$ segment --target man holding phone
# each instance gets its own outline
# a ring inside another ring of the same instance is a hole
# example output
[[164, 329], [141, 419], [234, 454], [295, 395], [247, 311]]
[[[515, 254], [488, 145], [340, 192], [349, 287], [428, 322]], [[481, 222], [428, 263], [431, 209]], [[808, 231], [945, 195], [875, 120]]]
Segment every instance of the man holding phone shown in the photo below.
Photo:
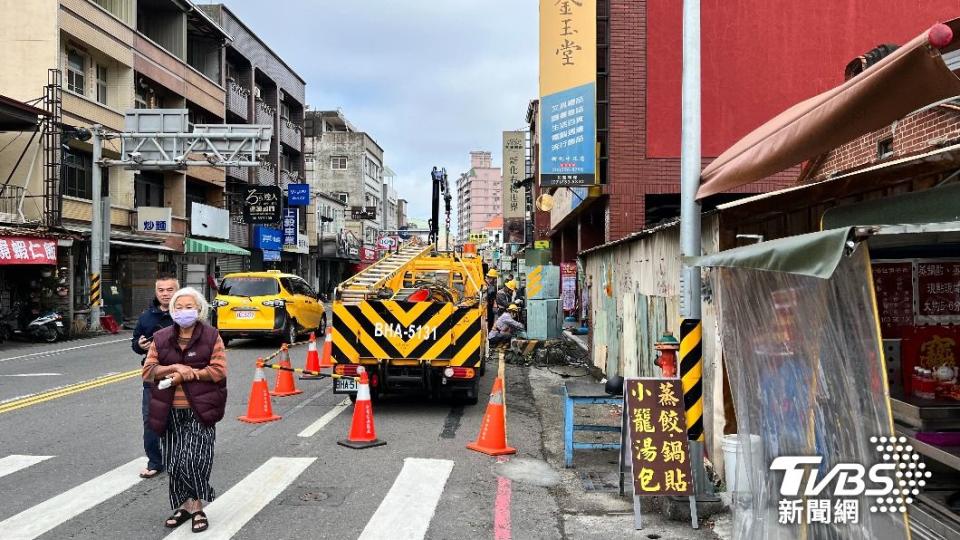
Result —
[[[151, 305], [139, 317], [132, 339], [132, 348], [135, 353], [142, 356], [141, 361], [142, 366], [155, 332], [173, 324], [169, 311], [169, 303], [174, 293], [180, 288], [179, 283], [175, 276], [168, 274], [162, 274], [157, 277], [155, 284], [155, 297]], [[143, 382], [142, 405], [142, 413], [144, 429], [143, 436], [144, 448], [148, 461], [147, 467], [140, 472], [140, 478], [153, 478], [163, 471], [163, 463], [159, 436], [151, 430], [148, 424], [148, 408], [150, 397], [150, 383]]]

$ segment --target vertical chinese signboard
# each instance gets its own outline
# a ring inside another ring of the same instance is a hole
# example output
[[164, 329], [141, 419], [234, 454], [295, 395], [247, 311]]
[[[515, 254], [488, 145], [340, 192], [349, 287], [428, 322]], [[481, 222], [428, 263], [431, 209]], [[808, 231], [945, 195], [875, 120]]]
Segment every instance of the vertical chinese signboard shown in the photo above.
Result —
[[886, 337], [899, 337], [902, 328], [912, 327], [914, 323], [913, 266], [912, 261], [899, 261], [897, 262], [872, 262], [873, 279], [882, 333]]
[[297, 246], [298, 222], [298, 210], [295, 208], [285, 208], [284, 213], [282, 226], [283, 240], [283, 246]]
[[624, 412], [628, 434], [626, 448], [632, 468], [634, 492], [636, 496], [693, 495], [694, 489], [688, 453], [688, 441], [680, 379], [654, 378], [630, 378], [624, 382], [625, 407]]
[[540, 0], [540, 186], [589, 186], [597, 184], [596, 165], [596, 81], [597, 15], [596, 0]]
[[502, 174], [503, 185], [502, 190], [502, 207], [504, 223], [503, 235], [504, 243], [509, 244], [525, 244], [526, 188], [515, 186], [524, 179], [525, 165], [525, 131], [503, 131], [503, 140], [502, 157], [503, 161]]
[[574, 262], [563, 262], [560, 264], [561, 276], [561, 287], [562, 309], [566, 312], [573, 311], [576, 307], [577, 273], [577, 264]]

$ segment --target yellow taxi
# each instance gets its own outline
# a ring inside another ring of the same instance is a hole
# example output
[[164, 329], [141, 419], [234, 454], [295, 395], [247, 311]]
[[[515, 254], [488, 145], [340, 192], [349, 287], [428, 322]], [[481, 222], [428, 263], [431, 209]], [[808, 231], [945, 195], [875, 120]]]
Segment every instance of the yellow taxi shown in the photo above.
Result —
[[327, 322], [324, 305], [307, 282], [298, 276], [273, 270], [258, 272], [244, 272], [227, 274], [220, 283], [218, 293], [212, 304], [215, 312], [215, 323], [225, 344], [233, 338], [277, 337], [289, 343], [296, 342], [301, 335], [309, 331], [324, 332]]

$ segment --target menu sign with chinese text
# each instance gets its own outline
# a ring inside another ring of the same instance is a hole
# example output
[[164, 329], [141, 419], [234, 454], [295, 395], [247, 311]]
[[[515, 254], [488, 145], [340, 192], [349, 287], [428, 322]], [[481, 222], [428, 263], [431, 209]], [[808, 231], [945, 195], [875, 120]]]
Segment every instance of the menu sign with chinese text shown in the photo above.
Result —
[[589, 186], [597, 184], [596, 165], [596, 99], [597, 13], [596, 0], [541, 0], [540, 5], [540, 186]]
[[921, 317], [926, 317], [928, 321], [947, 322], [954, 322], [960, 319], [960, 261], [942, 260], [938, 261], [918, 261], [916, 265], [917, 287], [917, 314]]
[[871, 265], [881, 328], [886, 335], [898, 328], [913, 326], [914, 322], [913, 265], [912, 261], [900, 261], [896, 262], [875, 262]]
[[0, 237], [0, 265], [36, 264], [41, 265], [57, 265], [57, 240], [29, 237]]
[[635, 495], [692, 495], [694, 490], [688, 453], [688, 441], [680, 379], [642, 378], [631, 378], [624, 381], [625, 408], [624, 413], [629, 434], [627, 440], [632, 468]]
[[503, 159], [502, 178], [503, 184], [502, 191], [503, 235], [504, 243], [511, 244], [525, 244], [526, 188], [516, 186], [525, 178], [525, 131], [504, 131], [502, 153]]

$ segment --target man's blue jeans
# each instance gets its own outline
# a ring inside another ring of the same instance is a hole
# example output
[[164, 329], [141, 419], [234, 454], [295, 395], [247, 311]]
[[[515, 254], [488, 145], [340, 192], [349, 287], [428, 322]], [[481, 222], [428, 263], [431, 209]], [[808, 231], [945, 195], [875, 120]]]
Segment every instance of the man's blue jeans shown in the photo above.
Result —
[[163, 465], [160, 438], [149, 426], [149, 412], [150, 390], [151, 386], [147, 383], [143, 383], [142, 406], [143, 428], [143, 442], [145, 453], [148, 459], [147, 469], [161, 471], [163, 470]]

